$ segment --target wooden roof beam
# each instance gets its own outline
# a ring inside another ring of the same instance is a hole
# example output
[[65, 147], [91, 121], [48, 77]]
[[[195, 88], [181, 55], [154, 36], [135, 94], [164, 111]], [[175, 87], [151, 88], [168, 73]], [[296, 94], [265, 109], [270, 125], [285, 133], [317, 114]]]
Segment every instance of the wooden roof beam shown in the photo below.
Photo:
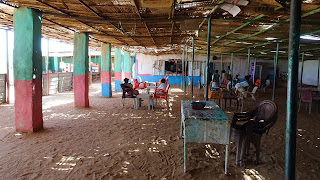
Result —
[[[175, 14], [175, 8], [176, 0], [173, 0], [173, 3], [171, 7], [172, 7], [172, 10], [169, 14], [169, 19], [170, 19], [174, 18]], [[175, 22], [173, 21], [171, 21], [172, 24], [171, 31], [170, 44], [172, 44], [172, 35], [174, 30]]]
[[[35, 0], [38, 2], [55, 10], [61, 13], [65, 14], [69, 16], [73, 16], [71, 14], [65, 11], [59, 9], [53, 6], [48, 3], [38, 0]], [[80, 20], [76, 20], [78, 21], [93, 29], [94, 29], [106, 35], [110, 35], [109, 34], [88, 24]], [[127, 43], [117, 38], [112, 37], [115, 39], [120, 42], [126, 44], [124, 45], [128, 45]]]
[[[106, 19], [102, 16], [88, 5], [82, 0], [77, 0], [90, 11], [100, 18], [105, 20]], [[114, 24], [111, 22], [108, 23], [110, 24], [115, 28], [120, 31], [120, 32], [128, 37], [129, 37], [139, 45], [141, 44], [139, 43], [135, 40], [129, 36], [125, 30], [118, 27]]]
[[[156, 45], [156, 44], [153, 37], [152, 36], [152, 35], [149, 28], [148, 27], [146, 23], [147, 22], [143, 22], [143, 23], [145, 26], [151, 39], [152, 39], [154, 45]], [[139, 16], [142, 21], [143, 19], [140, 13], [139, 8], [137, 5], [136, 0], [131, 1], [133, 2], [136, 9], [137, 13]]]
[[[57, 25], [62, 27], [71, 31], [76, 32], [75, 30], [68, 27], [64, 25], [58, 23], [52, 20], [48, 19], [44, 17], [43, 18], [43, 19]], [[18, 6], [15, 6], [2, 1], [0, 3], [7, 5], [14, 8], [18, 8]], [[0, 11], [0, 13], [4, 13], [5, 14], [13, 17], [13, 14], [10, 14], [3, 11]], [[104, 41], [101, 41], [89, 36], [90, 38], [96, 40], [94, 41], [102, 42]], [[57, 29], [47, 26], [43, 26], [45, 27], [56, 30]], [[64, 37], [67, 38], [69, 38], [64, 36], [60, 34], [59, 34], [59, 35]], [[9, 21], [13, 23], [13, 21], [11, 20]], [[12, 29], [14, 28], [9, 28]], [[2, 17], [1, 19], [3, 19]]]

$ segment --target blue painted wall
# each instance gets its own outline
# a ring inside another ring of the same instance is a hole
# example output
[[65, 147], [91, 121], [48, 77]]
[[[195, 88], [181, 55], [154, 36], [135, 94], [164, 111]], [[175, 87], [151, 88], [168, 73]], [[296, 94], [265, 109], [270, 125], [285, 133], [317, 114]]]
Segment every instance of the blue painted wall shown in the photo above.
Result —
[[[142, 80], [142, 81], [155, 82], [159, 82], [160, 78], [161, 79], [165, 77], [162, 75], [156, 75], [152, 76], [140, 76]], [[181, 76], [169, 76], [168, 84], [173, 85], [181, 85]], [[194, 84], [196, 85], [198, 84], [198, 80], [202, 81], [201, 80], [201, 76], [194, 76]], [[186, 83], [188, 84], [189, 82], [188, 77]], [[191, 82], [191, 76], [188, 76], [190, 79]]]

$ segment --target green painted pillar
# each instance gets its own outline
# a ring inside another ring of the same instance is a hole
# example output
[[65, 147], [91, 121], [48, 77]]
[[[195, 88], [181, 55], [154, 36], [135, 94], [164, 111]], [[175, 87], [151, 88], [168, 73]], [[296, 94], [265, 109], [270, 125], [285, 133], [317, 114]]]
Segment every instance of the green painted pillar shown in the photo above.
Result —
[[53, 71], [55, 72], [59, 72], [59, 57], [54, 57], [53, 65], [54, 63], [53, 67]]
[[111, 78], [111, 44], [109, 43], [107, 44], [103, 43], [102, 45], [101, 64], [101, 85], [102, 89], [101, 94], [102, 97], [112, 97], [112, 93]]
[[124, 67], [124, 72], [125, 74], [124, 73], [125, 78], [131, 79], [131, 75], [132, 65], [131, 61], [130, 52], [124, 51], [124, 65], [123, 63]]
[[73, 61], [74, 65], [73, 69], [74, 85], [74, 102], [76, 107], [89, 107], [89, 97], [88, 99], [89, 86], [88, 82], [89, 78], [89, 66], [88, 51], [88, 47], [89, 37], [87, 33], [74, 33], [74, 44]]
[[122, 78], [122, 66], [121, 49], [119, 48], [115, 48], [115, 56], [114, 61], [115, 77], [115, 91], [119, 91], [120, 93], [121, 89], [120, 84], [121, 84]]
[[14, 14], [14, 44], [13, 61], [14, 79], [15, 101], [15, 126], [17, 131], [28, 132], [34, 132], [43, 128], [42, 101], [42, 64], [41, 41], [41, 21], [42, 17], [40, 11], [24, 7], [15, 9]]

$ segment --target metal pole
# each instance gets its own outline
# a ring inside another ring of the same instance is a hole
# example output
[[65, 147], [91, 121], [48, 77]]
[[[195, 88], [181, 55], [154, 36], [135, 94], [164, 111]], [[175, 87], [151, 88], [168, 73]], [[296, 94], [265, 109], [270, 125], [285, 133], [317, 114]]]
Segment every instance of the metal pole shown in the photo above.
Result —
[[9, 98], [10, 92], [10, 86], [9, 71], [9, 55], [8, 51], [9, 53], [8, 40], [8, 30], [6, 30], [6, 53], [7, 69], [6, 82], [7, 88], [6, 92], [7, 96], [6, 103], [9, 104], [10, 102], [10, 96]]
[[49, 86], [50, 88], [49, 83], [49, 37], [47, 40], [47, 53], [46, 62], [46, 66], [47, 80], [47, 95], [49, 95]]
[[296, 141], [297, 109], [297, 105], [298, 83], [298, 76], [299, 54], [300, 35], [301, 13], [301, 4], [302, 4], [301, 0], [291, 0], [290, 17], [290, 27], [289, 44], [289, 48], [288, 73], [287, 101], [286, 127], [286, 142], [285, 147], [286, 145], [285, 168], [285, 176], [286, 180], [290, 180], [295, 179], [296, 150]]
[[[257, 64], [257, 58], [255, 57], [254, 67], [253, 72], [252, 80], [254, 81], [255, 77], [255, 73]], [[261, 73], [260, 72], [260, 74], [261, 74]]]
[[275, 99], [275, 93], [276, 79], [276, 74], [278, 59], [279, 45], [279, 43], [277, 43], [277, 47], [275, 56], [274, 57], [274, 75], [273, 84], [273, 88], [272, 101], [276, 100]]
[[304, 61], [304, 56], [305, 58], [304, 54], [305, 56], [304, 51], [302, 54], [301, 67], [300, 81], [300, 88], [302, 88], [302, 83], [303, 73]]
[[192, 61], [191, 76], [192, 76], [191, 79], [191, 102], [193, 99], [193, 91], [194, 77], [193, 78], [194, 74], [193, 72], [194, 68], [194, 58], [195, 60], [194, 55], [194, 37], [192, 37]]
[[221, 54], [221, 72], [223, 69], [223, 56]]
[[185, 52], [184, 54], [184, 49], [183, 47], [182, 54], [182, 68], [181, 66], [182, 70], [181, 81], [181, 88], [185, 89], [184, 88], [184, 82], [183, 84], [184, 80], [183, 77], [184, 79], [184, 60]]
[[211, 37], [211, 15], [208, 20], [208, 24], [207, 39], [207, 59], [206, 64], [207, 62], [206, 70], [207, 74], [206, 75], [206, 84], [205, 97], [205, 101], [208, 101], [208, 93], [210, 81], [209, 74], [209, 69], [210, 53], [210, 47], [211, 41], [210, 43]]
[[317, 84], [318, 90], [320, 88], [319, 85], [319, 78], [320, 64], [320, 56], [318, 59], [318, 73], [317, 80]]
[[248, 48], [248, 74], [250, 74], [250, 68], [251, 70], [250, 61], [250, 48]]
[[[233, 82], [233, 53], [231, 53], [231, 75], [230, 73], [231, 78], [231, 82], [232, 82]], [[233, 86], [233, 84], [231, 83], [231, 86]]]
[[188, 46], [186, 43], [186, 49], [185, 54], [186, 52], [185, 59], [185, 65], [184, 69], [185, 67], [185, 71], [184, 86], [184, 90], [186, 96], [186, 87], [187, 75], [188, 77], [187, 72], [187, 67], [186, 69], [188, 62]]

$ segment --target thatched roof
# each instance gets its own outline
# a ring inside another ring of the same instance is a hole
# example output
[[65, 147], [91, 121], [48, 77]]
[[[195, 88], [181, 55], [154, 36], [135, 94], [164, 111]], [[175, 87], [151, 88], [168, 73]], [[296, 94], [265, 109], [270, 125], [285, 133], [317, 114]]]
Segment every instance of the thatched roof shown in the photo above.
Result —
[[[248, 0], [248, 5], [234, 4], [235, 0], [107, 0], [103, 1], [99, 0], [0, 0], [0, 26], [13, 28], [13, 18], [14, 8], [21, 7], [28, 7], [38, 9], [43, 12], [43, 36], [62, 40], [68, 42], [73, 42], [73, 32], [90, 32], [90, 47], [100, 47], [101, 42], [110, 43], [114, 46], [125, 47], [129, 49], [147, 53], [181, 53], [182, 47], [187, 42], [191, 44], [190, 37], [195, 36], [195, 43], [196, 53], [206, 53], [207, 45], [207, 17], [212, 16], [212, 38], [211, 43], [212, 53], [217, 55], [234, 53], [245, 56], [251, 47], [251, 53], [256, 55], [272, 57], [274, 53], [269, 53], [277, 47], [274, 41], [280, 42], [281, 51], [287, 51], [288, 43], [290, 15], [289, 11], [290, 5], [288, 0]], [[301, 34], [308, 34], [317, 35], [320, 28], [320, 0], [304, 0], [302, 8], [303, 18], [301, 28]], [[307, 41], [301, 41], [301, 50], [318, 57], [319, 43]], [[226, 11], [231, 7], [242, 10], [235, 17]]]

